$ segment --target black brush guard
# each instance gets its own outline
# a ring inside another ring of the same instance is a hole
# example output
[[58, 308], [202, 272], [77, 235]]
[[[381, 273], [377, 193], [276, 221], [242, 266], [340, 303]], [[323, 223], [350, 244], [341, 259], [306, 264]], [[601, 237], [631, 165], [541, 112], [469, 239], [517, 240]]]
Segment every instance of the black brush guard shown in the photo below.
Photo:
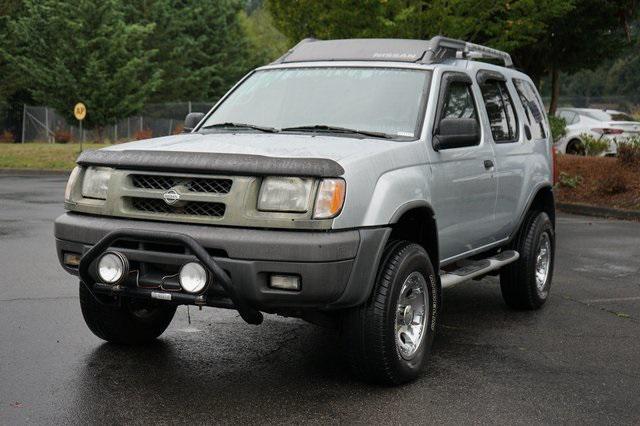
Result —
[[[208, 271], [216, 282], [223, 288], [231, 302], [225, 304], [222, 300], [218, 303], [205, 303], [209, 305], [237, 309], [241, 317], [249, 324], [261, 324], [263, 319], [262, 313], [247, 304], [237, 293], [228, 274], [216, 263], [202, 246], [193, 238], [187, 235], [178, 233], [150, 231], [131, 229], [122, 229], [110, 232], [100, 240], [82, 256], [79, 266], [79, 275], [82, 282], [95, 297], [95, 290], [117, 293], [126, 296], [152, 298], [153, 290], [142, 288], [116, 287], [96, 282], [89, 271], [91, 264], [115, 242], [122, 239], [138, 241], [164, 243], [179, 243], [188, 248], [194, 256]], [[172, 300], [179, 303], [196, 304], [201, 296], [182, 293], [171, 293]]]

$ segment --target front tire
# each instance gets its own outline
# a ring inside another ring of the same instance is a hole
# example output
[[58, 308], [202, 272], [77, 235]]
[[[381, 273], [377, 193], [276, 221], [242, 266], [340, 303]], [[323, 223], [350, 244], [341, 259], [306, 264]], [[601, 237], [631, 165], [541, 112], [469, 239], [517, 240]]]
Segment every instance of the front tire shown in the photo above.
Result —
[[80, 282], [79, 294], [82, 313], [85, 321], [90, 330], [98, 337], [109, 342], [120, 344], [133, 345], [145, 344], [151, 342], [163, 333], [170, 323], [176, 311], [176, 305], [163, 305], [123, 298], [118, 305], [104, 303], [91, 293], [84, 283]]
[[552, 223], [546, 212], [532, 212], [527, 218], [516, 239], [514, 249], [519, 252], [520, 258], [515, 262], [505, 267], [500, 273], [500, 284], [503, 298], [506, 304], [514, 309], [525, 310], [531, 310], [538, 309], [543, 306], [549, 295], [553, 272], [555, 248], [555, 235]]
[[351, 368], [358, 377], [364, 380], [387, 385], [395, 385], [408, 382], [417, 378], [428, 360], [435, 332], [439, 311], [438, 280], [426, 251], [419, 245], [403, 241], [389, 244], [380, 265], [375, 285], [372, 294], [366, 303], [347, 312], [343, 321], [343, 341]]

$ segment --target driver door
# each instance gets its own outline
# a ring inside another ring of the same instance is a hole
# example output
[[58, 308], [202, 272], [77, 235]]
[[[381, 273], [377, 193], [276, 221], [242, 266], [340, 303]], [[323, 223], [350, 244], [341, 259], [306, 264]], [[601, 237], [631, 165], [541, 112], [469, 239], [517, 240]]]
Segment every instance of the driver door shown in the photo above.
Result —
[[482, 126], [479, 114], [478, 101], [482, 97], [468, 74], [459, 72], [445, 72], [441, 80], [440, 89], [434, 125], [434, 140], [436, 140], [440, 122], [445, 119], [450, 120], [475, 119], [480, 130], [480, 137], [464, 146], [449, 148], [440, 148], [433, 143], [431, 154], [434, 186], [431, 195], [438, 228], [440, 253], [443, 263], [454, 258], [493, 242], [496, 229], [495, 213], [497, 190], [497, 179], [495, 175], [495, 156], [494, 149]]

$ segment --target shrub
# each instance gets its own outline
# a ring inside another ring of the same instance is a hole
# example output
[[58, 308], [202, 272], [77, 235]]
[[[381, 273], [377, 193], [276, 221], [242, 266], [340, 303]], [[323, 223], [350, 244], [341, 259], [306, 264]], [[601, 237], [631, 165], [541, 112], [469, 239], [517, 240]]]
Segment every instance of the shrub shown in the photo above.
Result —
[[13, 143], [15, 140], [14, 135], [11, 131], [5, 130], [0, 134], [0, 143]]
[[605, 152], [609, 149], [609, 143], [607, 140], [597, 139], [590, 135], [586, 134], [582, 134], [580, 137], [585, 150], [585, 155], [590, 156], [598, 156]]
[[62, 130], [58, 130], [54, 132], [54, 139], [56, 143], [67, 143], [71, 141], [72, 139], [72, 134], [68, 131]]
[[626, 192], [629, 188], [629, 183], [625, 174], [618, 170], [601, 177], [598, 183], [598, 189], [600, 193], [607, 195], [613, 195], [620, 194]]
[[133, 137], [137, 140], [149, 139], [153, 137], [152, 130], [150, 129], [143, 129], [145, 130], [140, 130], [135, 132]]
[[556, 142], [560, 139], [565, 136], [567, 132], [566, 127], [566, 120], [562, 118], [558, 117], [554, 115], [549, 115], [548, 118], [549, 120], [551, 133], [553, 141]]
[[582, 181], [582, 177], [579, 175], [571, 175], [562, 171], [559, 176], [559, 182], [560, 186], [573, 189], [580, 185]]
[[618, 144], [618, 161], [624, 166], [640, 166], [640, 137], [636, 137], [623, 142]]

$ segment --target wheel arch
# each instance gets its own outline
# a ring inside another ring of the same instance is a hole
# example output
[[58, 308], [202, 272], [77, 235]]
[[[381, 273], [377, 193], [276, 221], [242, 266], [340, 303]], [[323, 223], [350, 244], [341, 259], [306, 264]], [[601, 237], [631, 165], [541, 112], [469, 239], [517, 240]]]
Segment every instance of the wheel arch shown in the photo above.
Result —
[[575, 143], [583, 144], [583, 142], [580, 136], [578, 135], [571, 135], [573, 136], [569, 137], [565, 145], [564, 152], [566, 154], [567, 154], [567, 150]]
[[531, 211], [542, 211], [548, 214], [554, 228], [555, 228], [556, 219], [555, 206], [555, 198], [553, 192], [553, 187], [549, 182], [538, 187], [533, 195], [528, 202], [526, 207], [521, 215], [514, 231], [510, 238], [511, 242], [519, 232], [526, 218]]
[[434, 211], [427, 201], [417, 200], [406, 203], [398, 208], [391, 218], [390, 222], [392, 230], [388, 240], [407, 240], [421, 245], [427, 252], [435, 271], [439, 271], [439, 251], [437, 225]]

